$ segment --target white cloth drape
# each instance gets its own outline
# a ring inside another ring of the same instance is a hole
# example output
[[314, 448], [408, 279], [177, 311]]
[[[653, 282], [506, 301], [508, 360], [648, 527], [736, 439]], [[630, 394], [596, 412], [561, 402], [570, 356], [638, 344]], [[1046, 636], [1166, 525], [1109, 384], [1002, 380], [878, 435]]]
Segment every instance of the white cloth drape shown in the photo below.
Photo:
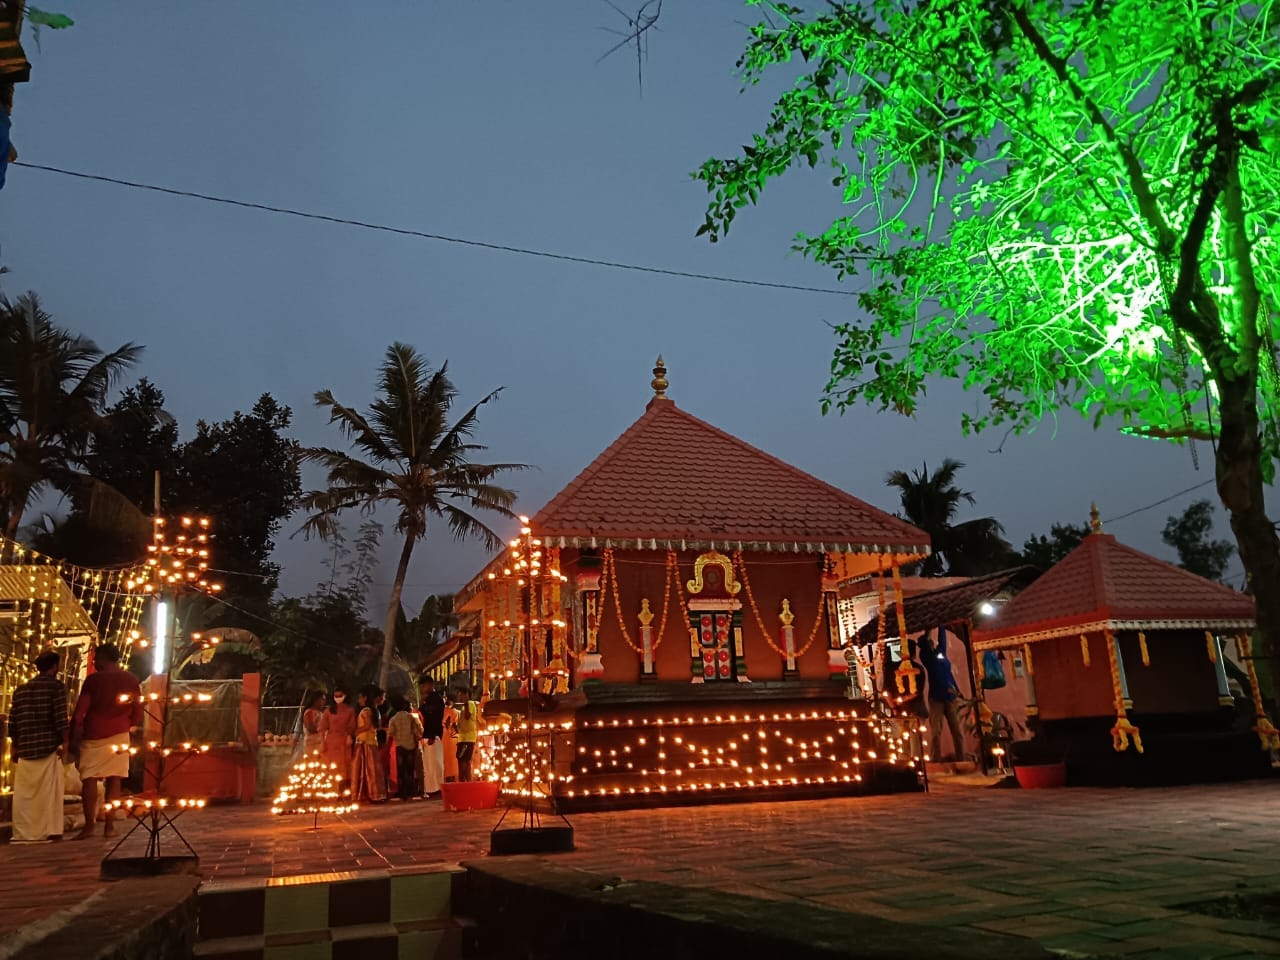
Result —
[[62, 835], [64, 826], [63, 809], [64, 777], [62, 760], [55, 752], [40, 760], [19, 759], [17, 763], [14, 779], [13, 810], [13, 841], [41, 841]]
[[126, 732], [112, 737], [98, 740], [86, 740], [81, 744], [78, 768], [82, 779], [119, 777], [123, 778], [128, 777], [130, 757], [130, 734]]
[[426, 739], [422, 740], [421, 747], [423, 758], [424, 792], [430, 794], [440, 792], [443, 779], [443, 740], [438, 737], [432, 745]]

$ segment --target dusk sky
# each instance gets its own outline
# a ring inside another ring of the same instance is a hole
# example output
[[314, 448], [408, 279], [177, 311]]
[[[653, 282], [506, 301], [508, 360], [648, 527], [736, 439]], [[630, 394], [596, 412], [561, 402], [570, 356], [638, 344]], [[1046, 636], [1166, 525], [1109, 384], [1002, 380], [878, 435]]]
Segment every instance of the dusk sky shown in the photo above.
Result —
[[[1116, 517], [1212, 477], [1212, 451], [1201, 444], [1198, 473], [1187, 449], [1094, 431], [1075, 413], [1022, 438], [960, 437], [960, 413], [978, 400], [938, 382], [914, 420], [861, 408], [824, 418], [818, 410], [834, 340], [826, 325], [855, 317], [853, 298], [668, 277], [554, 261], [230, 207], [15, 168], [0, 196], [0, 260], [12, 270], [6, 290], [36, 289], [59, 322], [110, 347], [131, 339], [148, 346], [138, 372], [159, 384], [187, 437], [198, 418], [221, 419], [268, 391], [295, 410], [296, 437], [304, 444], [338, 442], [310, 397], [325, 386], [347, 405], [368, 405], [379, 360], [391, 340], [406, 340], [449, 369], [467, 402], [503, 385], [502, 399], [483, 411], [480, 436], [495, 460], [528, 462], [539, 468], [516, 478], [522, 511], [533, 513], [644, 411], [654, 357], [664, 353], [677, 405], [884, 509], [897, 508], [885, 472], [958, 457], [980, 515], [996, 515], [1015, 546], [1058, 521], [1084, 521], [1092, 500]], [[24, 161], [467, 239], [673, 269], [821, 287], [838, 287], [835, 275], [788, 252], [795, 231], [821, 228], [841, 211], [824, 171], [776, 183], [718, 246], [696, 238], [706, 193], [688, 174], [710, 155], [735, 151], [766, 120], [773, 92], [761, 86], [742, 96], [734, 68], [751, 13], [736, 0], [667, 1], [650, 45], [641, 97], [631, 50], [597, 61], [626, 22], [602, 0], [334, 3], [46, 1], [77, 23], [30, 46], [32, 82], [18, 87], [12, 134]], [[438, 529], [419, 547], [406, 589], [406, 607], [465, 582], [485, 559], [479, 546], [457, 547]], [[283, 530], [277, 551], [285, 593], [306, 593], [321, 575], [319, 548], [295, 538], [297, 516]], [[1174, 560], [1158, 536], [1166, 518], [1211, 488], [1117, 522], [1107, 529], [1140, 548]], [[389, 586], [394, 545], [387, 541], [375, 591]], [[1220, 507], [1217, 535], [1230, 536]]]

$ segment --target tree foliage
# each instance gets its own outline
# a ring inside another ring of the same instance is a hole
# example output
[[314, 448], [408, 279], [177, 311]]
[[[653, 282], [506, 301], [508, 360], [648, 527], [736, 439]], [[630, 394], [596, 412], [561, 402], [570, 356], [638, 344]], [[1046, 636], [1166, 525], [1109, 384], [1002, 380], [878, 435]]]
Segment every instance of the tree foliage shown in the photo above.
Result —
[[65, 495], [80, 494], [86, 510], [113, 511], [124, 506], [110, 489], [95, 483], [87, 470], [87, 458], [94, 435], [108, 426], [107, 399], [116, 381], [136, 363], [143, 349], [131, 342], [106, 352], [90, 339], [58, 326], [33, 292], [12, 300], [0, 295], [0, 532], [13, 541], [29, 507], [45, 493], [55, 489]]
[[227, 420], [214, 422], [198, 421], [195, 436], [181, 447], [179, 474], [172, 499], [184, 511], [209, 514], [214, 520], [216, 566], [239, 575], [227, 578], [226, 597], [262, 616], [278, 585], [279, 566], [270, 559], [276, 537], [284, 520], [296, 509], [301, 492], [298, 444], [287, 434], [292, 424], [292, 411], [268, 394], [262, 394], [247, 413], [237, 411]]
[[1258, 602], [1259, 629], [1275, 651], [1280, 633], [1280, 540], [1264, 509], [1262, 490], [1280, 450], [1275, 342], [1280, 320], [1280, 253], [1274, 233], [1280, 208], [1280, 11], [1277, 0], [952, 0], [915, 4], [878, 0], [863, 4], [829, 3], [813, 14], [771, 2], [740, 63], [749, 85], [796, 59], [800, 78], [777, 99], [767, 123], [736, 158], [708, 160], [696, 173], [712, 195], [701, 233], [720, 239], [742, 207], [756, 203], [769, 181], [794, 168], [828, 165], [843, 211], [831, 224], [799, 236], [797, 249], [859, 282], [860, 318], [839, 325], [827, 403], [842, 407], [860, 401], [911, 414], [932, 376], [955, 380], [982, 394], [978, 406], [961, 414], [962, 428], [1024, 430], [1061, 408], [1074, 408], [1100, 424], [1105, 418], [1134, 433], [1177, 439], [1214, 436], [1217, 483]]
[[397, 342], [388, 348], [379, 375], [376, 395], [366, 414], [339, 402], [328, 389], [317, 392], [315, 400], [350, 443], [353, 452], [324, 447], [306, 449], [304, 459], [322, 465], [327, 471], [327, 487], [306, 493], [301, 503], [308, 513], [303, 532], [331, 537], [345, 511], [356, 510], [367, 515], [384, 506], [396, 515], [396, 531], [404, 537], [387, 610], [379, 685], [386, 688], [395, 652], [395, 634], [402, 592], [413, 550], [427, 534], [430, 521], [441, 520], [457, 540], [477, 537], [493, 548], [504, 542], [478, 514], [487, 513], [510, 518], [515, 493], [493, 482], [501, 475], [525, 467], [514, 463], [482, 464], [472, 459], [487, 448], [473, 440], [481, 407], [497, 398], [498, 391], [491, 392], [452, 423], [449, 419], [458, 393], [447, 372], [447, 363], [434, 370], [413, 347]]
[[[803, 77], [776, 103], [771, 121], [737, 159], [708, 161], [698, 173], [715, 196], [703, 230], [720, 237], [743, 205], [755, 203], [767, 181], [794, 166], [830, 162], [846, 213], [819, 234], [801, 234], [798, 249], [867, 285], [859, 300], [868, 320], [842, 325], [829, 394], [840, 405], [863, 399], [910, 413], [930, 375], [955, 378], [984, 392], [985, 410], [961, 415], [967, 429], [1006, 424], [1026, 429], [1058, 405], [1069, 404], [1096, 418], [1117, 414], [1126, 425], [1176, 431], [1189, 421], [1207, 433], [1201, 386], [1190, 382], [1203, 362], [1259, 364], [1258, 336], [1270, 346], [1275, 329], [1255, 321], [1258, 304], [1243, 303], [1230, 280], [1247, 265], [1273, 311], [1280, 257], [1269, 233], [1280, 210], [1280, 81], [1274, 4], [1123, 0], [1084, 4], [1054, 0], [1009, 4], [970, 0], [914, 5], [883, 1], [863, 6], [838, 4], [809, 19], [795, 8], [772, 4], [784, 25], [759, 25], [741, 65], [753, 84], [771, 67], [797, 56], [805, 62]], [[1226, 163], [1245, 209], [1234, 224], [1224, 189], [1204, 193], [1218, 165]], [[1169, 317], [1172, 297], [1192, 298], [1193, 324]]]
[[426, 597], [417, 616], [411, 620], [406, 617], [402, 606], [397, 620], [396, 637], [397, 648], [404, 661], [415, 671], [422, 666], [435, 648], [448, 639], [450, 634], [458, 625], [458, 618], [453, 609], [453, 594], [433, 594]]
[[1228, 541], [1212, 539], [1214, 507], [1208, 499], [1193, 501], [1180, 516], [1169, 516], [1162, 532], [1163, 541], [1177, 551], [1180, 566], [1202, 577], [1213, 580], [1221, 580], [1228, 564], [1235, 551], [1234, 545]]
[[1090, 532], [1087, 524], [1068, 524], [1053, 523], [1047, 536], [1043, 534], [1030, 536], [1024, 543], [1021, 556], [1024, 563], [1037, 568], [1042, 572], [1057, 564], [1076, 548]]
[[956, 484], [956, 476], [964, 464], [948, 457], [932, 474], [926, 464], [912, 473], [900, 470], [892, 471], [886, 478], [886, 484], [899, 490], [903, 517], [930, 535], [932, 554], [919, 564], [918, 573], [923, 576], [940, 576], [944, 572], [954, 576], [974, 576], [1002, 569], [1016, 561], [1016, 556], [1003, 536], [1003, 527], [992, 517], [976, 518], [956, 523], [956, 516], [962, 504], [975, 505], [976, 501], [972, 493], [960, 489]]

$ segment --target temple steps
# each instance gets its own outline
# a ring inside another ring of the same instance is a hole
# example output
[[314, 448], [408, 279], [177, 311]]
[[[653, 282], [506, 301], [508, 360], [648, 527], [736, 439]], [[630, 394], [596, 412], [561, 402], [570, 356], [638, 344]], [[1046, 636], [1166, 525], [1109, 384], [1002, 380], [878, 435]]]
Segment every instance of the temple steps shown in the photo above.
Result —
[[454, 913], [463, 873], [460, 867], [436, 865], [406, 869], [368, 870], [267, 879], [213, 881], [202, 884], [198, 893], [198, 933], [193, 956], [240, 960], [452, 960], [473, 954], [474, 926]]

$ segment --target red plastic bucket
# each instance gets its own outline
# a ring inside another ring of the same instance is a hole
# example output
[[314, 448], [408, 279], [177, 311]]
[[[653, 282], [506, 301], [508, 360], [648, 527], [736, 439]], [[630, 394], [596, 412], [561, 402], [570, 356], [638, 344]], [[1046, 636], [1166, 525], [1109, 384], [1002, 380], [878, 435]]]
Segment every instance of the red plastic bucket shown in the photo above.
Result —
[[1066, 776], [1066, 767], [1064, 763], [1019, 765], [1014, 768], [1015, 775], [1020, 787], [1030, 789], [1058, 788], [1065, 786]]
[[495, 781], [472, 781], [468, 782], [446, 782], [442, 784], [443, 809], [453, 811], [460, 811], [476, 809], [493, 809], [496, 805], [499, 792], [499, 784]]

